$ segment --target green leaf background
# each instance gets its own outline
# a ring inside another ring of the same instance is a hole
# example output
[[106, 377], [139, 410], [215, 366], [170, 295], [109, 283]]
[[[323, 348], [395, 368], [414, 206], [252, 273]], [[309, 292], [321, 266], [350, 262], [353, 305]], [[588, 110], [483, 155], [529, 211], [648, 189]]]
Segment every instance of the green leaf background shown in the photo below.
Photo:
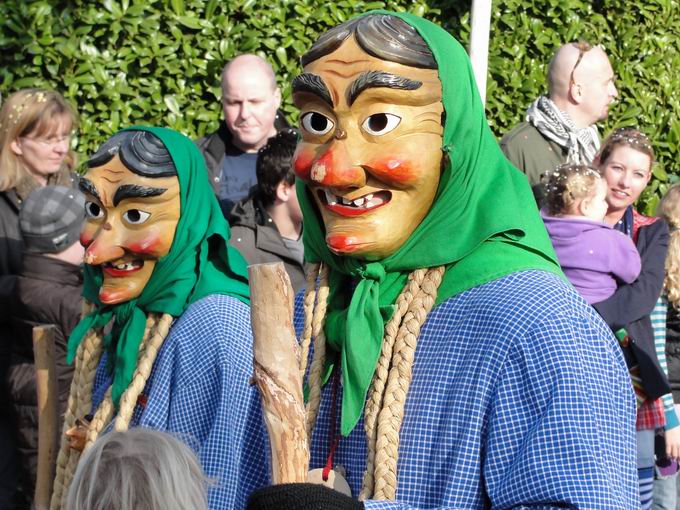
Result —
[[[300, 71], [299, 59], [320, 33], [358, 13], [377, 8], [414, 12], [442, 25], [466, 45], [470, 36], [470, 2], [457, 0], [324, 1], [318, 0], [273, 0], [266, 2], [251, 0], [104, 0], [97, 2], [81, 0], [5, 0], [0, 3], [0, 92], [5, 96], [21, 88], [35, 86], [59, 89], [77, 108], [81, 121], [74, 145], [82, 160], [112, 133], [125, 126], [140, 123], [170, 126], [195, 139], [216, 129], [221, 119], [219, 73], [225, 62], [239, 54], [252, 51], [268, 59], [274, 67], [284, 98], [283, 108], [293, 122], [298, 116], [290, 100], [290, 81]], [[554, 50], [563, 42], [582, 38], [602, 45], [611, 57], [620, 95], [601, 131], [606, 135], [614, 127], [635, 124], [652, 138], [657, 155], [653, 181], [641, 198], [639, 207], [650, 214], [669, 185], [677, 180], [680, 169], [676, 163], [680, 141], [680, 101], [676, 77], [680, 64], [680, 11], [677, 0], [495, 0], [493, 4], [487, 92], [487, 112], [490, 125], [499, 137], [524, 117], [524, 111], [536, 96], [545, 92], [545, 70]]]

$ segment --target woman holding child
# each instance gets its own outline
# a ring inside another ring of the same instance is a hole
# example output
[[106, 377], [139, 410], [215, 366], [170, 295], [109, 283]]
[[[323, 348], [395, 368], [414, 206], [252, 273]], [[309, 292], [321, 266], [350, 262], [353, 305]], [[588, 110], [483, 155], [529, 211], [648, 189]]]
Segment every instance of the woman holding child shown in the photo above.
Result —
[[664, 262], [668, 246], [668, 227], [665, 221], [641, 215], [632, 207], [650, 180], [654, 154], [650, 143], [645, 135], [635, 129], [625, 128], [614, 131], [604, 143], [592, 166], [567, 163], [558, 167], [548, 177], [546, 188], [547, 205], [540, 211], [565, 275], [584, 298], [594, 306], [620, 340], [630, 371], [638, 403], [637, 425], [638, 461], [641, 507], [645, 510], [651, 507], [655, 460], [654, 451], [655, 429], [665, 429], [667, 457], [674, 458], [680, 457], [680, 429], [665, 371], [665, 320], [652, 322], [651, 316], [660, 312], [665, 319], [665, 302], [659, 299], [664, 281]]
[[631, 237], [636, 244], [641, 258], [641, 273], [633, 283], [621, 285], [611, 297], [594, 306], [614, 332], [625, 328], [631, 340], [626, 349], [631, 351], [638, 366], [643, 390], [647, 396], [638, 411], [637, 423], [638, 437], [638, 465], [642, 510], [651, 507], [654, 470], [654, 430], [660, 428], [665, 428], [667, 456], [674, 458], [680, 457], [680, 429], [666, 375], [660, 366], [658, 354], [664, 359], [665, 330], [655, 331], [650, 316], [659, 300], [665, 276], [664, 263], [668, 246], [668, 227], [665, 221], [641, 215], [632, 207], [650, 180], [654, 154], [649, 139], [637, 129], [623, 128], [615, 131], [606, 139], [595, 163], [607, 185], [606, 199], [608, 207], [604, 222]]

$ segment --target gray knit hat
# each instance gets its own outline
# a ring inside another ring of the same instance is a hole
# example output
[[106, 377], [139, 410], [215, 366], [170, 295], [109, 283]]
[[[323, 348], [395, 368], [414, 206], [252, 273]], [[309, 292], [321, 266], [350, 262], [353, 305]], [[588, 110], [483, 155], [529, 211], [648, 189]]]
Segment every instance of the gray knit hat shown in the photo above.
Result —
[[24, 251], [28, 253], [54, 253], [63, 251], [78, 240], [81, 227], [85, 217], [85, 196], [77, 190], [62, 186], [44, 186], [32, 191], [22, 205], [19, 216], [20, 228], [24, 243]]

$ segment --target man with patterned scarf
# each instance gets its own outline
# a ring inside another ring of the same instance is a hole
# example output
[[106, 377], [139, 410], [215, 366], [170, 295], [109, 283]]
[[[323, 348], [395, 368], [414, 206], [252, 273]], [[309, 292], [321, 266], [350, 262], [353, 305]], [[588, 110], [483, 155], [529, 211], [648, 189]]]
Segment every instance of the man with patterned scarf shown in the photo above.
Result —
[[595, 124], [607, 118], [609, 106], [617, 95], [612, 68], [604, 51], [598, 46], [592, 46], [584, 41], [564, 45], [557, 51], [548, 68], [548, 96], [541, 96], [532, 103], [526, 113], [526, 119], [503, 137], [501, 147], [508, 159], [527, 176], [538, 200], [542, 197], [541, 176], [563, 163], [591, 164], [600, 146], [600, 140]]
[[536, 210], [526, 178], [506, 160], [488, 126], [466, 53], [443, 29], [413, 15], [378, 11], [346, 22], [323, 35], [301, 60], [305, 71], [292, 82], [293, 99], [299, 108], [302, 139], [293, 158], [304, 219], [305, 254], [316, 266], [304, 297], [298, 300], [295, 314], [303, 351], [313, 351], [308, 377], [307, 426], [311, 444], [310, 469], [323, 470], [319, 478], [345, 476], [351, 496], [314, 484], [286, 484], [261, 488], [250, 497], [248, 509], [384, 509], [637, 508], [633, 395], [620, 349], [605, 324], [564, 280]]
[[255, 480], [233, 487], [229, 482], [233, 475], [224, 466], [239, 465], [250, 454], [250, 462], [263, 462], [263, 453], [242, 448], [258, 428], [256, 419], [251, 425], [254, 431], [234, 425], [259, 412], [253, 389], [246, 384], [252, 371], [252, 349], [245, 262], [228, 244], [229, 229], [205, 175], [205, 161], [191, 140], [169, 129], [137, 127], [122, 131], [110, 138], [88, 162], [89, 170], [79, 184], [86, 197], [86, 221], [79, 240], [86, 247], [84, 297], [89, 306], [68, 341], [68, 360], [75, 360], [75, 372], [66, 415], [51, 508], [63, 508], [68, 489], [83, 448], [87, 449], [105, 430], [141, 426], [174, 432], [196, 450], [204, 470], [211, 481], [208, 496], [210, 509], [233, 508], [235, 500], [241, 500], [259, 483]]

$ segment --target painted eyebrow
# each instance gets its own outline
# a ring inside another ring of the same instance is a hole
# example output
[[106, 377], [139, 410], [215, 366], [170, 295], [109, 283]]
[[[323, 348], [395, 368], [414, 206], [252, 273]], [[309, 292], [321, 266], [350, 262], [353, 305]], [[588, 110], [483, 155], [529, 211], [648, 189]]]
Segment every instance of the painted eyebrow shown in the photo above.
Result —
[[92, 182], [88, 178], [81, 177], [78, 184], [80, 191], [91, 195], [101, 202], [100, 196], [96, 188]]
[[331, 107], [334, 107], [330, 92], [320, 76], [310, 73], [303, 73], [294, 78], [292, 85], [292, 93], [300, 93], [305, 92], [313, 94], [317, 96]]
[[118, 205], [123, 199], [152, 197], [161, 195], [168, 189], [164, 188], [159, 188], [134, 185], [121, 185], [116, 191], [113, 198], [114, 207]]
[[402, 90], [416, 90], [422, 86], [422, 82], [410, 79], [382, 71], [368, 71], [359, 76], [352, 84], [348, 93], [348, 104], [351, 106], [360, 94], [364, 91], [371, 88], [386, 88]]

